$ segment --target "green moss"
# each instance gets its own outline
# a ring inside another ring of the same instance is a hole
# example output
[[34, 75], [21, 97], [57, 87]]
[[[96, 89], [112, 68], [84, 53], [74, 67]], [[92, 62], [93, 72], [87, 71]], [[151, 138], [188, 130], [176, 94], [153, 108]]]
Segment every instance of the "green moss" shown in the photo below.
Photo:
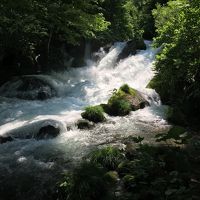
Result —
[[156, 87], [156, 79], [154, 78], [150, 80], [150, 81], [146, 87], [146, 88], [155, 89]]
[[118, 92], [122, 91], [123, 92], [127, 94], [130, 94], [132, 96], [136, 96], [136, 94], [137, 94], [135, 89], [131, 88], [128, 84], [125, 84], [121, 86]]
[[111, 102], [109, 104], [109, 109], [110, 115], [119, 116], [124, 116], [129, 114], [132, 109], [131, 104], [127, 101], [123, 99], [113, 98]]
[[123, 159], [124, 157], [122, 153], [121, 153], [119, 149], [112, 147], [106, 147], [106, 148], [98, 150], [95, 151], [91, 153], [89, 157], [90, 157], [92, 163], [96, 163], [101, 165], [105, 168], [109, 170], [115, 170], [119, 164]]
[[113, 93], [113, 94], [109, 100], [108, 101], [108, 106], [106, 110], [107, 113], [111, 115], [118, 116], [124, 116], [129, 114], [132, 109], [132, 107], [127, 97], [130, 95], [135, 97], [137, 94], [136, 89], [135, 91], [132, 87], [131, 89], [127, 84], [124, 84], [124, 85], [120, 87], [120, 89]]
[[85, 108], [85, 112], [84, 112], [81, 114], [82, 118], [83, 118], [96, 123], [105, 121], [106, 119], [103, 113], [103, 108], [100, 106], [90, 106]]

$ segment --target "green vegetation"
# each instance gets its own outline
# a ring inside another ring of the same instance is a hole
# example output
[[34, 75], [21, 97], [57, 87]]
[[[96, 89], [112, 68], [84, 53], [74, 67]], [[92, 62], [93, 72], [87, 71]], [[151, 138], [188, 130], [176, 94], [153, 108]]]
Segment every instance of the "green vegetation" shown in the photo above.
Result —
[[85, 113], [84, 111], [81, 115], [83, 118], [96, 123], [105, 121], [106, 119], [103, 113], [103, 108], [100, 106], [89, 106], [91, 107], [86, 107], [85, 109]]
[[92, 41], [93, 45], [104, 45], [108, 43], [119, 41], [135, 41], [137, 48], [143, 48], [143, 33], [152, 37], [154, 33], [148, 33], [154, 21], [152, 17], [151, 10], [155, 7], [156, 3], [165, 3], [165, 0], [143, 0], [139, 2], [134, 0], [124, 0], [120, 1], [112, 0], [93, 0], [83, 1], [79, 0], [75, 1], [71, 0], [67, 1], [61, 0], [57, 1], [49, 0], [23, 0], [19, 2], [11, 0], [2, 0], [0, 3], [0, 42], [0, 62], [1, 82], [5, 81], [11, 77], [16, 75], [29, 74], [35, 73], [39, 70], [45, 72], [55, 69], [64, 69], [64, 59], [76, 58], [74, 62], [75, 66], [80, 66], [83, 61], [83, 55], [76, 54], [84, 54], [84, 46], [87, 41]]
[[93, 199], [100, 200], [109, 200], [109, 196], [110, 196], [109, 192], [110, 186], [110, 181], [107, 180], [104, 176], [106, 172], [105, 169], [91, 163], [83, 162], [79, 167], [74, 170], [72, 174], [70, 174], [66, 175], [65, 180], [59, 187], [58, 195], [57, 199], [60, 200], [95, 200]]
[[111, 24], [105, 38], [106, 38], [112, 41], [125, 41], [133, 39], [136, 40], [141, 40], [143, 31], [139, 26], [139, 13], [132, 0], [124, 0], [120, 1], [112, 0], [104, 0], [102, 4], [104, 15], [107, 21], [111, 22]]
[[105, 20], [103, 15], [98, 9], [99, 2], [96, 0], [83, 1], [79, 0], [75, 1], [67, 1], [62, 0], [56, 1], [50, 0], [46, 1], [36, 0], [23, 0], [19, 2], [10, 0], [2, 0], [0, 3], [0, 16], [1, 14], [0, 23], [1, 27], [0, 32], [0, 52], [3, 69], [4, 70], [12, 75], [19, 73], [36, 72], [38, 63], [36, 63], [35, 57], [40, 53], [39, 63], [42, 67], [43, 71], [48, 69], [50, 64], [58, 64], [61, 59], [58, 55], [62, 55], [62, 47], [64, 43], [76, 45], [83, 40], [93, 38], [95, 37], [97, 33], [105, 31], [110, 23]]
[[129, 103], [127, 99], [126, 101], [126, 95], [129, 94], [130, 94], [130, 87], [126, 84], [119, 89], [120, 90], [115, 91], [111, 97], [108, 101], [108, 105], [109, 109], [108, 108], [109, 113], [108, 114], [116, 116], [121, 116], [128, 115], [132, 109], [131, 106], [130, 101]]
[[133, 0], [133, 2], [136, 7], [138, 11], [139, 17], [139, 26], [143, 31], [143, 37], [146, 39], [151, 39], [156, 35], [155, 30], [156, 29], [155, 26], [154, 18], [152, 14], [152, 10], [155, 9], [157, 4], [163, 5], [167, 3], [168, 0]]
[[115, 96], [116, 97], [111, 99], [113, 100], [110, 100], [108, 106], [109, 104], [109, 114], [115, 116], [124, 116], [129, 114], [132, 109], [131, 108], [131, 104], [127, 101], [121, 98], [119, 98]]
[[[156, 75], [146, 87], [156, 89], [164, 103], [171, 106], [168, 110], [168, 121], [179, 126], [173, 126], [167, 133], [156, 135], [156, 142], [166, 142], [167, 145], [148, 146], [142, 144], [144, 137], [128, 137], [128, 144], [138, 148], [128, 148], [123, 151], [113, 147], [108, 147], [95, 151], [88, 155], [87, 162], [83, 162], [70, 173], [65, 176], [59, 187], [56, 199], [61, 200], [123, 200], [170, 199], [168, 200], [199, 199], [200, 177], [199, 171], [200, 161], [200, 147], [199, 136], [193, 137], [183, 126], [194, 125], [199, 128], [200, 111], [200, 0], [194, 0], [86, 0], [56, 0], [1, 0], [0, 5], [0, 84], [12, 77], [18, 75], [35, 73], [39, 70], [46, 72], [57, 66], [64, 66], [63, 58], [73, 57], [70, 53], [80, 54], [78, 49], [84, 47], [87, 40], [102, 45], [119, 41], [127, 41], [143, 48], [143, 38], [154, 39], [154, 46], [161, 49], [156, 59], [155, 66]], [[81, 115], [83, 118], [96, 123], [105, 121], [104, 112], [113, 116], [122, 116], [127, 115], [132, 111], [143, 108], [147, 103], [140, 93], [126, 84], [114, 92], [107, 104], [87, 107]], [[78, 128], [92, 128], [93, 124], [86, 121], [79, 121]], [[122, 189], [119, 196], [115, 195], [115, 190], [118, 183], [119, 178]], [[74, 61], [78, 65], [83, 61], [82, 57]]]
[[188, 0], [178, 0], [174, 1], [169, 1], [166, 6], [160, 6], [159, 4], [153, 12], [155, 19], [156, 30], [158, 35], [155, 39], [154, 43], [156, 47], [162, 46], [161, 51], [157, 57], [155, 65], [155, 70], [157, 71], [156, 80], [156, 91], [160, 94], [163, 101], [180, 110], [183, 114], [187, 116], [187, 120], [191, 123], [195, 124], [199, 124], [200, 114], [200, 77], [200, 73], [199, 69], [200, 63], [200, 59], [199, 55], [200, 49], [200, 5], [198, 0], [186, 1]]
[[124, 157], [122, 153], [119, 149], [111, 147], [108, 147], [103, 149], [97, 150], [93, 152], [89, 155], [91, 162], [94, 163], [99, 164], [108, 170], [112, 170], [116, 169], [119, 164], [123, 159]]
[[170, 140], [176, 143], [177, 144], [184, 144], [188, 141], [187, 140], [191, 138], [191, 136], [184, 127], [178, 126], [174, 126], [167, 132], [169, 133], [164, 134], [160, 134], [156, 135], [156, 141], [158, 142], [163, 141], [168, 142], [166, 141]]
[[[133, 96], [136, 96], [136, 90], [130, 87], [128, 86], [130, 85], [125, 84], [121, 86], [119, 90], [119, 93], [122, 93], [124, 92], [125, 94], [129, 94]], [[124, 94], [120, 94], [122, 95]]]
[[[199, 180], [200, 176], [199, 171], [199, 158], [200, 146], [199, 139], [193, 138], [191, 139], [187, 138], [187, 142], [177, 147], [172, 145], [168, 146], [158, 145], [153, 146], [144, 144], [140, 144], [137, 148], [132, 149], [132, 157], [126, 156], [127, 152], [112, 147], [108, 147], [92, 152], [88, 157], [89, 163], [84, 163], [79, 167], [73, 171], [71, 177], [66, 177], [64, 182], [61, 185], [61, 193], [63, 198], [57, 198], [60, 199], [69, 199], [68, 195], [70, 190], [71, 198], [89, 199], [93, 198], [101, 199], [118, 200], [135, 199], [135, 200], [158, 199], [163, 199], [178, 200], [194, 198], [195, 199], [199, 199]], [[118, 187], [119, 182], [121, 187], [120, 195], [116, 196], [114, 192]], [[175, 133], [182, 132], [182, 128], [178, 127], [174, 127]], [[186, 143], [188, 144], [183, 148]], [[98, 193], [99, 197], [96, 196]]]

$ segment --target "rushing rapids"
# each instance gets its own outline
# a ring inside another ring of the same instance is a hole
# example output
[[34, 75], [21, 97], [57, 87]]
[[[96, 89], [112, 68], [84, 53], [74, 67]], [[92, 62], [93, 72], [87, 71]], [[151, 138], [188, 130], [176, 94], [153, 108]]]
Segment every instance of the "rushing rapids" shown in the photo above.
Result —
[[[123, 145], [120, 141], [130, 135], [142, 135], [150, 142], [154, 133], [164, 131], [168, 126], [164, 118], [165, 107], [161, 105], [159, 97], [154, 90], [145, 88], [154, 75], [152, 68], [152, 64], [158, 50], [151, 47], [151, 42], [146, 41], [147, 50], [139, 51], [135, 56], [131, 56], [117, 63], [117, 57], [126, 44], [124, 43], [118, 43], [113, 46], [107, 54], [103, 51], [99, 52], [101, 59], [97, 62], [88, 61], [88, 65], [84, 67], [67, 70], [61, 73], [53, 72], [48, 75], [36, 75], [34, 76], [46, 82], [56, 92], [55, 96], [44, 101], [36, 100], [23, 100], [18, 98], [18, 92], [17, 88], [20, 84], [20, 80], [15, 80], [8, 83], [0, 88], [0, 136], [10, 136], [15, 139], [10, 142], [0, 145], [0, 196], [8, 195], [8, 199], [12, 199], [12, 194], [15, 194], [17, 199], [42, 199], [46, 197], [60, 177], [64, 170], [70, 169], [76, 162], [88, 152], [100, 145], [109, 144], [117, 145], [123, 147]], [[140, 91], [144, 97], [148, 100], [151, 106], [134, 112], [125, 117], [111, 117], [107, 116], [108, 119], [106, 123], [98, 124], [91, 130], [79, 130], [76, 126], [77, 120], [81, 118], [80, 114], [85, 106], [105, 103], [112, 94], [113, 90], [119, 87], [125, 83], [129, 84], [132, 87]], [[61, 133], [56, 138], [47, 140], [35, 140], [34, 137], [38, 132], [40, 128], [47, 125], [53, 125], [61, 129]], [[37, 92], [35, 88], [33, 92]]]

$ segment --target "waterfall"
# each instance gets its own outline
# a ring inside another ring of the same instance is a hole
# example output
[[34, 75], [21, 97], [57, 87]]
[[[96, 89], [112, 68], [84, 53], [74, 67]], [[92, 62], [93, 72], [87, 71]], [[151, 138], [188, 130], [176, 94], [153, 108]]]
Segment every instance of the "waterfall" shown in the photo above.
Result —
[[[147, 49], [139, 51], [136, 55], [127, 58], [117, 63], [117, 57], [127, 43], [117, 43], [97, 62], [90, 62], [87, 66], [72, 69], [62, 72], [53, 72], [48, 75], [34, 75], [45, 82], [56, 91], [56, 96], [44, 101], [35, 100], [33, 101], [18, 99], [20, 80], [15, 80], [8, 83], [0, 88], [0, 135], [11, 135], [17, 140], [0, 145], [0, 185], [7, 185], [11, 182], [15, 183], [16, 190], [20, 190], [23, 179], [27, 180], [32, 188], [29, 193], [35, 194], [39, 191], [47, 191], [46, 185], [50, 182], [56, 182], [62, 172], [68, 168], [71, 164], [75, 163], [82, 157], [100, 144], [113, 143], [124, 146], [120, 142], [121, 138], [131, 135], [143, 135], [149, 137], [156, 132], [164, 130], [167, 126], [164, 115], [165, 107], [160, 104], [159, 97], [155, 91], [145, 87], [154, 75], [152, 67], [155, 56], [158, 50], [151, 47], [151, 42], [146, 41]], [[125, 83], [129, 84], [132, 87], [140, 91], [143, 95], [151, 104], [151, 106], [134, 112], [125, 117], [111, 117], [107, 116], [107, 122], [101, 124], [97, 124], [93, 130], [78, 130], [75, 124], [81, 117], [81, 113], [84, 108], [89, 105], [95, 105], [106, 102], [112, 94], [113, 90], [119, 87]], [[57, 138], [49, 140], [42, 140], [38, 141], [30, 137], [27, 139], [26, 135], [33, 135], [45, 124], [57, 124], [60, 128], [62, 132]], [[22, 200], [29, 198], [29, 194], [26, 190], [20, 198]], [[89, 55], [89, 45], [86, 45], [85, 58]], [[39, 195], [36, 199], [40, 199]]]

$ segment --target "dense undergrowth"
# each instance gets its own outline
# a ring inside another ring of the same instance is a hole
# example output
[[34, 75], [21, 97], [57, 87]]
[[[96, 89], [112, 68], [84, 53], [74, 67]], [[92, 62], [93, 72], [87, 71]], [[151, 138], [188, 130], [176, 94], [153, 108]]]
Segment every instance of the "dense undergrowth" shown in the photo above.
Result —
[[[177, 131], [172, 129], [169, 133], [163, 135], [163, 140], [166, 142], [171, 141], [165, 145], [152, 145], [142, 144], [138, 138], [128, 138], [128, 145], [126, 142], [126, 148], [120, 150], [115, 147], [107, 147], [96, 150], [88, 155], [75, 170], [67, 174], [66, 175], [62, 183], [58, 185], [57, 195], [59, 200], [64, 200], [68, 199], [73, 200], [91, 200], [95, 199], [100, 200], [152, 200], [157, 199], [161, 200], [168, 199], [172, 200], [179, 199], [181, 200], [200, 199], [200, 175], [199, 171], [200, 161], [199, 152], [200, 154], [200, 140], [195, 137], [188, 137], [186, 142], [180, 145], [172, 142], [172, 135], [175, 142], [178, 142], [180, 138], [177, 138]], [[183, 135], [183, 131], [179, 132], [179, 136]]]

